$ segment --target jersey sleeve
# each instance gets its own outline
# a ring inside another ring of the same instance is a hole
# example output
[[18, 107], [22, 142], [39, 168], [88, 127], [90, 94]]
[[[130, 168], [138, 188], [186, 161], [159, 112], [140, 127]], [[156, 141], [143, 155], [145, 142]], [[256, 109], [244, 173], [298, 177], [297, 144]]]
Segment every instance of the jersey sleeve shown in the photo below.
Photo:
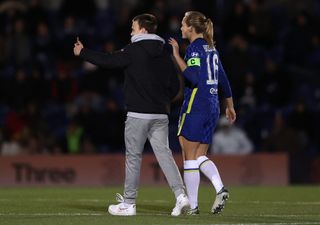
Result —
[[219, 70], [218, 68], [219, 73], [218, 78], [219, 82], [219, 86], [221, 87], [223, 94], [224, 97], [227, 98], [232, 97], [232, 93], [229, 81], [222, 65], [221, 61], [219, 59]]
[[190, 46], [187, 50], [185, 57], [185, 62], [186, 60], [187, 67], [183, 72], [183, 76], [188, 80], [194, 85], [197, 85], [199, 80], [199, 77], [201, 69], [200, 67], [201, 65], [200, 51], [199, 50], [196, 46]]

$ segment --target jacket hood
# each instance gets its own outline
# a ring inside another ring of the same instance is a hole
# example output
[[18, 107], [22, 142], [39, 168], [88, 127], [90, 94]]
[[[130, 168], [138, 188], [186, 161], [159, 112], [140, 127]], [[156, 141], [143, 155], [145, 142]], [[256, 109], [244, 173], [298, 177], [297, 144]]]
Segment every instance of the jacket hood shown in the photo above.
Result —
[[145, 50], [151, 57], [155, 57], [162, 54], [163, 50], [163, 46], [165, 42], [164, 39], [159, 36], [155, 34], [138, 34], [131, 37], [132, 44], [133, 43], [138, 43], [141, 47], [145, 49]]
[[137, 42], [144, 40], [156, 40], [160, 41], [164, 44], [165, 43], [164, 39], [159, 36], [155, 34], [137, 34], [131, 37], [131, 41], [132, 43]]

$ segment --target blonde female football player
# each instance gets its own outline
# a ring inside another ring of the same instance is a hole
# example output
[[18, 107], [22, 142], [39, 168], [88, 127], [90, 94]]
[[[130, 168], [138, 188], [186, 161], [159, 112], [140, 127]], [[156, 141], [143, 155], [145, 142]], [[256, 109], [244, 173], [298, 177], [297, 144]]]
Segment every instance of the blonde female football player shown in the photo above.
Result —
[[199, 170], [207, 176], [214, 186], [217, 194], [211, 210], [213, 214], [221, 212], [229, 195], [228, 191], [225, 189], [216, 166], [211, 160], [206, 157], [207, 151], [212, 139], [213, 132], [216, 126], [220, 113], [218, 93], [220, 94], [220, 88], [218, 92], [218, 84], [221, 88], [226, 102], [226, 107], [225, 114], [231, 124], [236, 120], [236, 114], [234, 108], [232, 94], [229, 82], [223, 68], [217, 51], [215, 48], [213, 38], [213, 25], [212, 21], [200, 12], [191, 11], [186, 12], [181, 24], [182, 38], [186, 39], [190, 42], [183, 60], [179, 54], [179, 46], [176, 40], [172, 38], [169, 41], [173, 48], [173, 55], [186, 81], [184, 93], [184, 102], [181, 108], [178, 135], [184, 158], [184, 181], [186, 186], [191, 208], [189, 212], [192, 215], [199, 214], [198, 203], [198, 190], [200, 182], [200, 175]]

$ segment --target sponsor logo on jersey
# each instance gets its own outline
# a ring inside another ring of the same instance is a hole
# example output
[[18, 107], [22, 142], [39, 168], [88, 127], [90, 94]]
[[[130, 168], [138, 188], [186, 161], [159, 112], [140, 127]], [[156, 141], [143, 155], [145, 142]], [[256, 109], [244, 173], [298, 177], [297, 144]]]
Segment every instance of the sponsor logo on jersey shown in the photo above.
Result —
[[198, 52], [192, 52], [191, 55], [191, 57], [196, 58], [200, 55], [199, 54]]
[[213, 94], [218, 94], [218, 89], [216, 88], [210, 88], [210, 92], [213, 96]]

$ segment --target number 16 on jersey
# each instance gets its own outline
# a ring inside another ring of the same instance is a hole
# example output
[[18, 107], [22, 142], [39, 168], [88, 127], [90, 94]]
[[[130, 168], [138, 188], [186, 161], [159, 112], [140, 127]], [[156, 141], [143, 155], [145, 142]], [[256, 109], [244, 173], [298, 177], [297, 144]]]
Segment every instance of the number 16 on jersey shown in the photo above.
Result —
[[218, 84], [218, 78], [217, 80], [218, 72], [218, 59], [219, 61], [217, 54], [213, 53], [209, 53], [207, 57], [207, 65], [208, 79], [206, 83], [209, 85]]

